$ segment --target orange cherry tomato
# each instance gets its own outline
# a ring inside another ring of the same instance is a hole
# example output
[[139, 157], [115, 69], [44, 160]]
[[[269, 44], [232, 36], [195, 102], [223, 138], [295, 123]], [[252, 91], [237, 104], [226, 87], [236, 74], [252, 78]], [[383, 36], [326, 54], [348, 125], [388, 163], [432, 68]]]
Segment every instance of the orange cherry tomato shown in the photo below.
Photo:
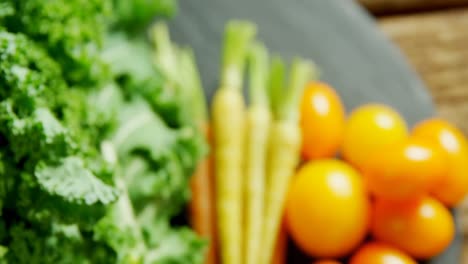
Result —
[[375, 196], [390, 199], [407, 199], [422, 195], [427, 193], [439, 183], [442, 178], [449, 170], [446, 153], [436, 145], [428, 141], [414, 138], [410, 138], [406, 140], [384, 148], [372, 155], [362, 168], [368, 188]]
[[339, 96], [334, 89], [324, 83], [316, 82], [308, 84], [304, 92], [301, 103], [301, 119], [302, 139], [303, 143], [302, 150], [303, 156], [307, 159], [327, 158], [334, 157], [342, 144], [345, 120], [345, 110], [342, 102]]
[[352, 264], [390, 264], [394, 263], [403, 264], [417, 264], [417, 262], [407, 255], [401, 251], [388, 245], [382, 243], [376, 242], [370, 242], [361, 247], [352, 257], [349, 263]]
[[378, 199], [375, 201], [373, 209], [373, 218], [371, 226], [372, 232], [375, 238], [383, 242], [393, 245], [413, 257], [419, 259], [429, 259], [443, 252], [449, 245], [453, 239], [455, 233], [454, 220], [451, 214], [443, 204], [431, 197], [426, 196], [421, 198], [408, 201], [393, 202], [388, 200]]
[[421, 138], [433, 141], [448, 153], [449, 171], [442, 180], [442, 182], [436, 186], [432, 192], [434, 196], [448, 206], [455, 206], [465, 197], [468, 192], [468, 141], [460, 130], [447, 122], [439, 119], [430, 119], [422, 122], [414, 127], [412, 134], [413, 137]]
[[342, 161], [330, 159], [310, 162], [300, 168], [290, 187], [287, 199], [286, 210], [286, 221], [291, 237], [304, 252], [313, 256], [323, 258], [338, 258], [346, 255], [359, 245], [368, 231], [369, 215], [370, 206], [361, 175], [354, 169]]
[[341, 264], [341, 262], [333, 260], [318, 260], [320, 261], [316, 261], [311, 264]]
[[345, 160], [358, 168], [365, 164], [373, 152], [384, 147], [403, 141], [408, 135], [406, 123], [399, 113], [387, 106], [378, 104], [368, 104], [355, 109], [350, 115], [346, 124], [343, 144], [342, 149], [342, 154]]

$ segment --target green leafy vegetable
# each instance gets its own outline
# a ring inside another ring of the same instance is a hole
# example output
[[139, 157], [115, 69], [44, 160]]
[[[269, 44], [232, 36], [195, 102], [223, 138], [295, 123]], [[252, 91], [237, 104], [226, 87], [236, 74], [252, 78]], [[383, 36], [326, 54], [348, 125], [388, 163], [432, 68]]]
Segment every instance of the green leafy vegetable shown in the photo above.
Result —
[[96, 178], [91, 171], [84, 167], [83, 161], [78, 157], [67, 157], [61, 161], [61, 163], [57, 165], [48, 165], [40, 164], [35, 171], [35, 175], [41, 188], [42, 188], [52, 195], [57, 195], [67, 200], [80, 203], [90, 204], [94, 204], [99, 202], [103, 204], [108, 204], [116, 200], [117, 196], [116, 190]]
[[85, 84], [99, 80], [101, 74], [103, 69], [98, 60], [99, 54], [107, 24], [112, 11], [112, 4], [111, 0], [55, 0], [51, 1], [35, 0], [4, 0], [14, 8], [13, 16], [6, 16], [5, 22], [6, 28], [11, 32], [20, 32], [29, 36], [48, 51], [51, 56], [65, 69], [64, 76], [67, 81], [74, 84]]
[[114, 0], [114, 12], [117, 17], [117, 25], [128, 30], [133, 31], [140, 31], [147, 26], [154, 17], [156, 13], [161, 16], [168, 16], [172, 14], [175, 10], [176, 2], [175, 0], [135, 0], [131, 1], [125, 0]]
[[127, 0], [5, 0], [0, 5], [0, 118], [0, 249], [0, 263], [102, 263], [169, 264], [202, 263], [205, 242], [196, 236], [189, 228], [171, 226], [171, 219], [181, 212], [190, 196], [188, 182], [196, 163], [206, 152], [205, 142], [191, 123], [177, 89], [151, 60], [151, 50], [142, 31], [155, 14], [167, 15], [174, 11], [174, 0], [135, 1]]

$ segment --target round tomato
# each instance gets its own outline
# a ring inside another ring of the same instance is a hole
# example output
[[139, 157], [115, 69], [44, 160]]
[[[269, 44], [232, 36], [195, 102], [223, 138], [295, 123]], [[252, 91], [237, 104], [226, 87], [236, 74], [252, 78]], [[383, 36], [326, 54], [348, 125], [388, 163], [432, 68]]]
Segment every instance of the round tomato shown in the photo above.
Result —
[[363, 239], [368, 229], [369, 217], [369, 203], [361, 177], [358, 172], [344, 162], [331, 159], [311, 162], [301, 167], [291, 184], [287, 199], [286, 212], [286, 222], [291, 236], [298, 246], [306, 253], [316, 257], [329, 258], [341, 257], [350, 253]]
[[370, 242], [361, 247], [352, 257], [349, 264], [389, 264], [393, 263], [404, 264], [417, 264], [417, 262], [407, 255], [401, 251], [397, 249], [382, 243], [374, 242]]
[[368, 189], [376, 196], [389, 199], [407, 199], [427, 193], [436, 185], [449, 170], [446, 155], [438, 146], [428, 141], [412, 138], [406, 140], [384, 148], [380, 151], [376, 152], [369, 159], [362, 167]]
[[468, 144], [467, 140], [461, 131], [447, 122], [439, 119], [431, 119], [422, 122], [414, 127], [412, 137], [422, 138], [433, 141], [438, 144], [441, 148], [445, 150], [448, 155], [449, 171], [442, 180], [442, 182], [435, 187], [432, 193], [438, 199], [448, 206], [452, 206], [456, 205], [464, 198], [468, 191]]
[[447, 248], [454, 237], [455, 232], [454, 221], [452, 216], [446, 207], [435, 199], [427, 196], [417, 199], [398, 202], [379, 199], [375, 201], [373, 209], [373, 218], [371, 226], [372, 232], [376, 239], [391, 244], [412, 256], [419, 259], [429, 259], [439, 254]]
[[303, 155], [306, 159], [329, 158], [335, 156], [342, 142], [345, 122], [345, 110], [342, 102], [335, 90], [326, 84], [318, 82], [314, 82], [309, 84], [305, 89], [301, 103], [301, 124], [303, 145], [302, 150]]
[[387, 106], [376, 104], [370, 104], [359, 107], [351, 113], [345, 126], [344, 139], [342, 149], [342, 156], [350, 163], [359, 168], [366, 162], [373, 152], [384, 147], [400, 142], [407, 138], [407, 125], [401, 116], [394, 110]]

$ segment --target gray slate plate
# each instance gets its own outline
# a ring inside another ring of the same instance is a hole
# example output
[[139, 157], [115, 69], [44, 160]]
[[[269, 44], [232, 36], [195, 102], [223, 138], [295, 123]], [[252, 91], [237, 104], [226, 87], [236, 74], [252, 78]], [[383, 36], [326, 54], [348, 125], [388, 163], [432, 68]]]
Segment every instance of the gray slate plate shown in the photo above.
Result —
[[[222, 34], [226, 21], [230, 19], [248, 19], [258, 24], [259, 36], [271, 50], [279, 53], [287, 59], [297, 55], [312, 59], [320, 67], [322, 79], [328, 82], [339, 91], [348, 110], [367, 102], [381, 102], [392, 106], [402, 113], [411, 125], [420, 120], [432, 115], [434, 111], [431, 99], [421, 81], [409, 66], [397, 48], [379, 31], [371, 17], [351, 0], [183, 0], [179, 2], [180, 8], [179, 13], [172, 22], [171, 27], [174, 39], [178, 42], [192, 46], [195, 52], [209, 100], [217, 84], [219, 73], [219, 54]], [[462, 237], [459, 230], [453, 246], [430, 264], [452, 264], [459, 263]], [[306, 263], [298, 254], [289, 259], [289, 263]]]

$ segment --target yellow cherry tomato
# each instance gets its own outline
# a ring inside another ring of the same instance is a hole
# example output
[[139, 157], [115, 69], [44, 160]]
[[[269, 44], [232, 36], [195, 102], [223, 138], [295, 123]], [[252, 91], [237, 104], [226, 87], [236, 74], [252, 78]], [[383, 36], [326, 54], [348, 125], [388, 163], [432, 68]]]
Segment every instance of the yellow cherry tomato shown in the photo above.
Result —
[[342, 102], [339, 96], [334, 89], [325, 83], [313, 82], [306, 87], [301, 102], [301, 118], [302, 142], [302, 153], [305, 159], [331, 158], [335, 156], [342, 142], [345, 122], [345, 110]]
[[433, 189], [432, 194], [438, 199], [448, 206], [455, 206], [465, 197], [468, 191], [468, 141], [461, 131], [454, 126], [447, 122], [439, 119], [430, 119], [422, 122], [414, 127], [412, 134], [413, 137], [426, 139], [432, 141], [444, 150], [448, 154], [449, 171], [438, 185]]
[[342, 149], [342, 154], [345, 160], [358, 168], [365, 164], [372, 154], [376, 151], [385, 147], [402, 141], [406, 139], [408, 135], [406, 123], [399, 113], [387, 106], [378, 104], [368, 104], [355, 109], [350, 115], [346, 124], [343, 144]]
[[352, 257], [349, 263], [352, 264], [390, 264], [394, 263], [401, 264], [417, 264], [417, 262], [403, 252], [391, 246], [382, 243], [376, 242], [371, 242], [362, 246]]
[[286, 208], [286, 222], [292, 238], [299, 247], [309, 255], [322, 258], [337, 258], [349, 254], [364, 238], [368, 229], [370, 206], [361, 175], [352, 167], [341, 161], [331, 159], [311, 162], [300, 168], [290, 187]]
[[446, 153], [433, 143], [425, 140], [413, 138], [408, 138], [407, 140], [394, 144], [383, 149], [370, 156], [367, 162], [363, 165], [362, 169], [368, 188], [375, 196], [390, 199], [407, 199], [419, 196], [427, 193], [433, 188], [440, 183], [441, 179], [446, 175], [449, 170]]
[[419, 259], [429, 259], [443, 252], [449, 245], [454, 238], [455, 230], [454, 221], [452, 216], [448, 209], [441, 203], [435, 199], [427, 196], [418, 199], [407, 201], [392, 201], [380, 199], [376, 199], [373, 207], [371, 228], [374, 236], [377, 240], [393, 245], [413, 257]]

